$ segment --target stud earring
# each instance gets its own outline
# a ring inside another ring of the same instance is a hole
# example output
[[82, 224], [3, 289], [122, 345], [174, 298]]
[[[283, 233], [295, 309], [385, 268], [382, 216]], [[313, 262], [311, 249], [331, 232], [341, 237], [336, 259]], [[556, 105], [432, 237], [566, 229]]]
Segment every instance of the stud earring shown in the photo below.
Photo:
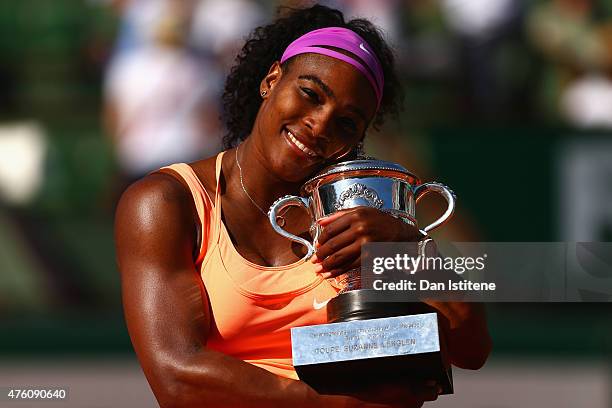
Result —
[[360, 159], [365, 157], [364, 146], [363, 142], [359, 142], [357, 146], [355, 148], [355, 153], [356, 157]]

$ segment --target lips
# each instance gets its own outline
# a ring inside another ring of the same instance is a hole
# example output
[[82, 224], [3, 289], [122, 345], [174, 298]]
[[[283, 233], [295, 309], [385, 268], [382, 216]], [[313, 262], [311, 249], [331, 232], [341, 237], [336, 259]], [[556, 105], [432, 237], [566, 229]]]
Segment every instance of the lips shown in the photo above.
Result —
[[288, 129], [287, 128], [287, 133], [288, 139], [292, 145], [302, 152], [307, 156], [311, 158], [316, 158], [318, 155], [313, 149], [307, 146], [302, 142]]

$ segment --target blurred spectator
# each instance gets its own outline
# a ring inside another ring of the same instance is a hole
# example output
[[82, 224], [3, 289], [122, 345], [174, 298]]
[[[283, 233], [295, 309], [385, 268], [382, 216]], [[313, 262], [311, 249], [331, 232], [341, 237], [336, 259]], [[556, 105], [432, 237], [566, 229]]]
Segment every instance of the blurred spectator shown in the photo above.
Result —
[[[244, 42], [244, 38], [250, 33], [253, 28], [263, 23], [267, 17], [262, 8], [255, 2], [251, 0], [197, 0], [194, 5], [190, 37], [191, 46], [199, 53], [209, 57], [218, 65], [220, 70], [226, 72], [230, 67]], [[221, 81], [225, 76], [221, 73]]]
[[110, 4], [120, 16], [120, 22], [119, 31], [115, 48], [115, 53], [128, 52], [144, 45], [154, 42], [155, 34], [158, 24], [171, 0], [100, 0]]
[[547, 86], [542, 90], [546, 98], [545, 103], [553, 107], [573, 125], [584, 127], [602, 126], [612, 127], [609, 108], [612, 97], [612, 83], [610, 75], [612, 71], [612, 20], [599, 18], [596, 3], [591, 0], [550, 0], [531, 9], [527, 23], [527, 29], [531, 42], [549, 62], [542, 83]]
[[[185, 8], [185, 3], [166, 0], [156, 18], [148, 22], [153, 26], [151, 41], [145, 41], [136, 46], [131, 45], [127, 48], [120, 47], [118, 55], [113, 59], [108, 71], [105, 88], [106, 97], [105, 116], [107, 126], [113, 137], [119, 164], [128, 181], [139, 178], [148, 172], [166, 164], [195, 160], [213, 154], [219, 149], [221, 129], [218, 120], [218, 93], [221, 82], [217, 70], [210, 64], [193, 56], [187, 48], [190, 9]], [[158, 9], [160, 1], [152, 1], [151, 7]]]
[[578, 127], [585, 128], [597, 127], [604, 128], [612, 128], [612, 81], [607, 77], [597, 74], [586, 74], [570, 83], [566, 88], [561, 98], [561, 110], [571, 124]]
[[378, 26], [385, 34], [388, 41], [395, 45], [402, 41], [401, 34], [401, 22], [399, 18], [402, 15], [399, 12], [402, 5], [400, 0], [381, 0], [377, 1], [363, 0], [326, 0], [318, 3], [324, 4], [330, 7], [339, 9], [343, 12], [347, 19], [360, 18], [366, 18]]
[[[510, 85], [513, 81], [507, 70], [500, 69], [500, 61], [504, 58], [505, 46], [520, 30], [520, 22], [523, 16], [522, 6], [519, 0], [439, 0], [447, 25], [454, 36], [458, 46], [460, 66], [460, 83], [466, 88], [470, 111], [478, 120], [496, 118], [507, 116], [514, 90]], [[505, 64], [509, 65], [512, 61], [506, 60]]]
[[441, 0], [440, 2], [450, 28], [455, 32], [463, 36], [471, 38], [484, 40], [495, 35], [499, 28], [508, 22], [517, 6], [516, 0]]

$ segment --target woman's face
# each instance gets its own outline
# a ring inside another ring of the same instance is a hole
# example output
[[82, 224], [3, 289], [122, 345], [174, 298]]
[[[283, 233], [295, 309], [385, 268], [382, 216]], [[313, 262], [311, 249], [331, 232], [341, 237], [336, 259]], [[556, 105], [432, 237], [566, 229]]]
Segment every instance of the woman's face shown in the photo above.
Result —
[[265, 158], [270, 170], [285, 181], [297, 182], [303, 180], [319, 169], [349, 152], [362, 140], [366, 130], [376, 111], [376, 99], [375, 94], [368, 80], [352, 65], [333, 58], [317, 54], [304, 54], [294, 58], [288, 69], [283, 71], [278, 64], [274, 64], [261, 84], [261, 91], [267, 91], [257, 117], [253, 133], [257, 135], [260, 151], [264, 152]]

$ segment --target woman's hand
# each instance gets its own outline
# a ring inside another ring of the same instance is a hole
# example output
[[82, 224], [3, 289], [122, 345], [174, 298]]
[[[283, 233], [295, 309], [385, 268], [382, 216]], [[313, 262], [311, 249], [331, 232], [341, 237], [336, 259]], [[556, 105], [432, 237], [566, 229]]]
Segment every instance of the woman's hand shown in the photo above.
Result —
[[321, 275], [326, 278], [335, 277], [360, 266], [361, 262], [361, 245], [370, 242], [402, 242], [417, 241], [423, 237], [417, 228], [375, 208], [369, 207], [357, 207], [352, 209], [339, 211], [318, 221], [319, 225], [323, 228], [318, 240], [315, 262], [320, 263], [322, 267]]
[[355, 399], [355, 407], [364, 408], [419, 408], [427, 401], [435, 401], [442, 390], [432, 381], [427, 384], [412, 384], [412, 385], [396, 383], [381, 385], [367, 387], [362, 391], [353, 395]]

